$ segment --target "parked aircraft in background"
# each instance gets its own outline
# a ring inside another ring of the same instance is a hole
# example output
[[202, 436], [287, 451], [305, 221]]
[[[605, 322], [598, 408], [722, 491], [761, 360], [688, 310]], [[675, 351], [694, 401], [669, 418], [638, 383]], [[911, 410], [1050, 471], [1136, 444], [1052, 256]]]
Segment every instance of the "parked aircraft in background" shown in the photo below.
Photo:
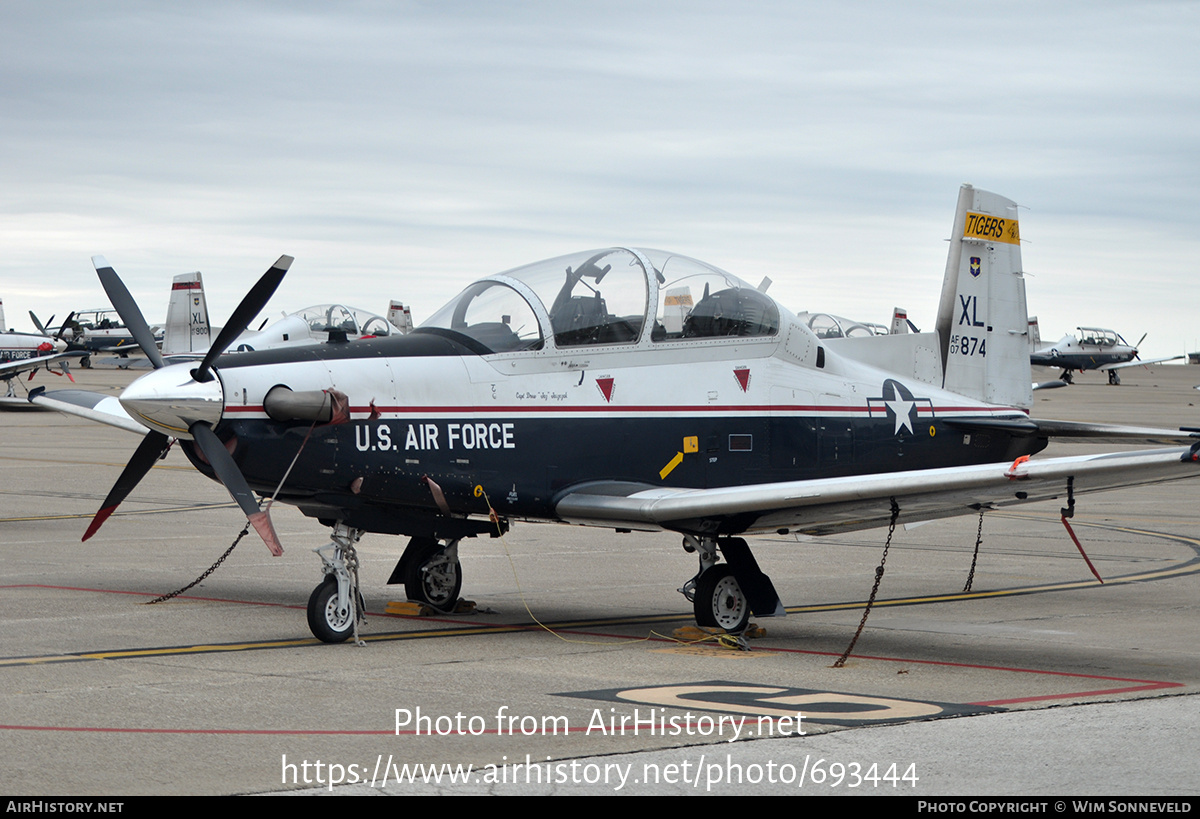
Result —
[[914, 333], [919, 332], [907, 318], [907, 311], [903, 308], [895, 307], [890, 327], [868, 322], [861, 322], [826, 313], [799, 312], [796, 317], [807, 326], [819, 339], [826, 340], [842, 338], [862, 338], [880, 335]]
[[[0, 330], [0, 378], [5, 384], [5, 395], [0, 399], [0, 403], [17, 403], [27, 406], [26, 398], [17, 396], [13, 379], [22, 373], [30, 372], [30, 379], [37, 370], [43, 368], [56, 375], [67, 375], [72, 381], [67, 362], [67, 343], [60, 337], [52, 337], [43, 331], [35, 334]], [[3, 325], [2, 303], [0, 303], [0, 325]], [[50, 365], [58, 363], [57, 371]]]
[[[364, 531], [411, 537], [388, 583], [403, 583], [409, 597], [444, 611], [454, 610], [461, 586], [460, 544], [472, 537], [503, 535], [512, 520], [539, 520], [616, 529], [678, 532], [700, 568], [682, 588], [700, 623], [739, 631], [751, 615], [782, 615], [784, 607], [743, 536], [764, 533], [828, 534], [947, 517], [1055, 497], [1073, 505], [1079, 493], [1200, 475], [1197, 436], [1165, 432], [1191, 447], [1030, 460], [1055, 435], [1144, 437], [1146, 430], [1032, 420], [1026, 309], [1016, 203], [966, 185], [960, 192], [935, 331], [826, 342], [769, 296], [717, 267], [666, 251], [614, 248], [570, 255], [495, 274], [472, 284], [412, 333], [343, 344], [319, 344], [222, 356], [274, 292], [292, 260], [284, 255], [247, 294], [200, 364], [165, 365], [129, 293], [104, 258], [93, 259], [102, 283], [156, 368], [113, 398], [73, 391], [36, 396], [33, 401], [145, 433], [84, 536], [91, 537], [175, 440], [196, 468], [225, 486], [274, 555], [283, 548], [257, 493], [297, 507], [332, 530], [331, 543], [318, 550], [323, 578], [308, 600], [308, 626], [323, 641], [349, 638], [361, 614], [355, 545]], [[605, 557], [581, 555], [582, 574], [608, 570]]]
[[[1136, 345], [1131, 345], [1115, 332], [1109, 329], [1078, 327], [1079, 336], [1067, 335], [1054, 344], [1042, 347], [1030, 354], [1031, 365], [1062, 368], [1060, 379], [1064, 384], [1072, 384], [1074, 371], [1099, 370], [1107, 372], [1109, 385], [1120, 385], [1119, 370], [1126, 367], [1151, 364], [1180, 359], [1182, 355], [1146, 360], [1140, 359], [1137, 348], [1145, 338], [1145, 333]], [[1053, 382], [1037, 385], [1041, 388], [1061, 385]], [[1036, 317], [1029, 320], [1036, 327]]]

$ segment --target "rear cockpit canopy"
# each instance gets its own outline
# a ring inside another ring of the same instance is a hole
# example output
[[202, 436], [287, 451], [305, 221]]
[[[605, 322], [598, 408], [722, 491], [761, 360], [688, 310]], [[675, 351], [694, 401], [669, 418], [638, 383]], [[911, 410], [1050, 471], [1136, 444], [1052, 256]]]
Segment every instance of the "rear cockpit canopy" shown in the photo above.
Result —
[[574, 254], [528, 265], [476, 282], [425, 322], [420, 329], [440, 328], [465, 335], [494, 352], [562, 348], [655, 344], [725, 337], [747, 338], [776, 336], [780, 328], [780, 309], [773, 299], [723, 270], [687, 257], [655, 250], [615, 248]]

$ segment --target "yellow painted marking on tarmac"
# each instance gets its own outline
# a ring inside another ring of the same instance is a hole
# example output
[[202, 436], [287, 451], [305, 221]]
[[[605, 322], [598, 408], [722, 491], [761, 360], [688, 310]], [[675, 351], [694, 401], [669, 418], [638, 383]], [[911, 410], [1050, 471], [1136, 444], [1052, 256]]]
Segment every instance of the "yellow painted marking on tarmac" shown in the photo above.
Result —
[[[140, 516], [228, 508], [235, 508], [236, 504], [232, 502], [219, 502], [217, 503], [192, 505], [192, 506], [165, 508], [146, 510], [136, 510], [117, 512], [110, 517]], [[88, 513], [0, 518], [0, 523], [79, 519], [90, 519], [95, 516], [95, 512], [86, 512]]]
[[[0, 658], [0, 667], [24, 666], [107, 659], [112, 660], [192, 654], [227, 652], [323, 645], [315, 637], [291, 640], [138, 649], [30, 657]], [[993, 598], [1043, 592], [1101, 587], [1094, 579], [997, 590], [881, 600], [876, 600], [875, 606], [896, 606]], [[389, 642], [539, 631], [534, 624], [486, 625], [464, 628], [431, 629], [412, 632], [393, 632], [359, 635], [364, 642]], [[690, 614], [673, 614], [567, 621], [550, 624], [556, 630], [592, 628], [676, 622], [689, 618]], [[1128, 583], [1162, 579], [1200, 573], [1200, 563], [1193, 560], [1184, 565], [1106, 579], [1105, 587]], [[1098, 523], [1077, 522], [1073, 525], [1083, 526], [1173, 541], [1200, 548], [1200, 538]], [[859, 609], [864, 605], [863, 601], [785, 607], [789, 614]], [[1010, 517], [1020, 517], [1011, 513], [992, 513]]]
[[[73, 459], [61, 459], [24, 457], [4, 455], [0, 455], [0, 461], [32, 462], [34, 463], [97, 466], [126, 467], [127, 463], [89, 461]], [[184, 471], [195, 471], [194, 467], [156, 464], [151, 469], [156, 469]]]
[[659, 473], [661, 479], [665, 479], [683, 460], [683, 452], [677, 452], [674, 457]]

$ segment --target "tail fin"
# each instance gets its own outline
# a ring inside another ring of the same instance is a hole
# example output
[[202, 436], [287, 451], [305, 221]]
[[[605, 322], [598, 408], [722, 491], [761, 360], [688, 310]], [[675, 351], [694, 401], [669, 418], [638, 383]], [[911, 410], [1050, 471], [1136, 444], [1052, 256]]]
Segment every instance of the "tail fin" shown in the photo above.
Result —
[[907, 317], [907, 312], [905, 308], [898, 307], [894, 307], [889, 333], [893, 335], [900, 334], [905, 334], [909, 332], [909, 323]]
[[965, 185], [960, 190], [936, 327], [942, 351], [943, 387], [956, 393], [999, 405], [1028, 408], [1032, 405], [1027, 314], [1016, 203], [1003, 197]]
[[1037, 351], [1041, 345], [1039, 324], [1037, 316], [1029, 316], [1028, 323], [1029, 345], [1031, 353]]
[[174, 276], [162, 346], [162, 354], [169, 355], [206, 352], [211, 345], [211, 331], [200, 271]]
[[0, 333], [7, 332], [4, 315], [2, 299], [0, 299]]
[[402, 334], [406, 334], [413, 329], [413, 324], [410, 309], [397, 300], [391, 300], [389, 306], [387, 317], [388, 321], [394, 326], [400, 330]]

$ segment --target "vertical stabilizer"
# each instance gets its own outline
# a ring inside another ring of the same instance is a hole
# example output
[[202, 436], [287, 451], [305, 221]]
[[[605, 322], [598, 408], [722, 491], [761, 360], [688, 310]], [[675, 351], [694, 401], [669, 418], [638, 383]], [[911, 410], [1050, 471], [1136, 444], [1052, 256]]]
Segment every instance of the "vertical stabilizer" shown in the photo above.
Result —
[[162, 349], [163, 355], [174, 355], [207, 352], [211, 344], [211, 331], [200, 271], [174, 276], [168, 309]]
[[410, 308], [405, 306], [399, 301], [391, 299], [387, 316], [388, 321], [394, 326], [399, 329], [402, 334], [406, 334], [413, 329], [413, 323]]
[[898, 307], [894, 307], [891, 324], [888, 333], [893, 335], [900, 334], [905, 334], [909, 332], [909, 323], [907, 317], [907, 312], [905, 308]]
[[1032, 405], [1029, 353], [1028, 324], [1016, 203], [1003, 197], [965, 185], [960, 190], [936, 327], [941, 347], [945, 388], [963, 395], [999, 405], [1028, 408]]
[[1028, 320], [1028, 324], [1029, 344], [1031, 353], [1036, 352], [1041, 346], [1039, 325], [1037, 316], [1031, 316]]
[[7, 332], [7, 328], [5, 322], [2, 299], [0, 299], [0, 333]]

